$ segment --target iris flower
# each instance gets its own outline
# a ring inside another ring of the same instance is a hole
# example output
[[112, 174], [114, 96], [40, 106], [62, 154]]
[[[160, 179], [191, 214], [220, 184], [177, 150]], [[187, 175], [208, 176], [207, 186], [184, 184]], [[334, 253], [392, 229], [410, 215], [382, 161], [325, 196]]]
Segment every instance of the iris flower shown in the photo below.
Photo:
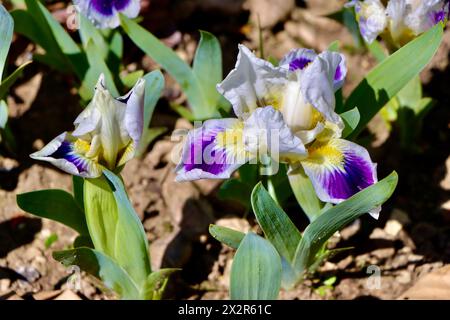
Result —
[[[440, 22], [444, 22], [448, 21], [450, 0], [391, 0], [387, 1], [373, 0], [365, 0], [363, 1], [352, 1], [346, 6], [355, 6], [355, 9], [360, 29], [361, 34], [366, 42], [371, 43], [380, 35], [390, 44], [397, 48], [402, 46], [430, 28]], [[387, 3], [386, 8], [383, 3]]]
[[313, 50], [297, 49], [286, 55], [277, 67], [266, 61], [258, 58], [245, 46], [240, 45], [236, 67], [217, 88], [231, 103], [237, 118], [231, 118], [205, 121], [201, 127], [192, 129], [185, 139], [180, 161], [176, 167], [177, 181], [195, 180], [204, 178], [215, 179], [229, 178], [233, 172], [244, 163], [256, 159], [262, 150], [270, 150], [270, 156], [276, 161], [289, 164], [289, 175], [303, 169], [311, 181], [319, 198], [324, 202], [339, 203], [361, 190], [377, 182], [376, 166], [372, 161], [366, 149], [352, 142], [342, 139], [343, 121], [335, 111], [335, 91], [341, 87], [347, 72], [344, 55], [328, 51], [317, 55]]
[[86, 178], [95, 178], [100, 176], [104, 168], [115, 171], [119, 170], [128, 161], [132, 159], [141, 137], [143, 129], [143, 111], [145, 80], [140, 79], [131, 91], [126, 95], [115, 99], [105, 87], [103, 74], [101, 75], [97, 83], [93, 99], [74, 121], [75, 130], [71, 132], [64, 132], [51, 141], [42, 149], [30, 155], [34, 159], [49, 162], [68, 173]]
[[140, 0], [74, 0], [74, 2], [81, 14], [85, 16], [97, 27], [102, 29], [109, 28], [115, 28], [120, 25], [119, 12], [130, 18], [134, 18], [138, 16], [141, 7]]

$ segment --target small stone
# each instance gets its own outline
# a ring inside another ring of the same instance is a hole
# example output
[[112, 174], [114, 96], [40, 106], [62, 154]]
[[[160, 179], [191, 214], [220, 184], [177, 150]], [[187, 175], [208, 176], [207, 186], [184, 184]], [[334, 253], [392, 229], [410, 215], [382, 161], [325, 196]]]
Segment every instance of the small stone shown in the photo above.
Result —
[[3, 293], [5, 293], [9, 288], [11, 284], [11, 280], [9, 279], [0, 279], [0, 294]]
[[369, 239], [381, 239], [394, 240], [394, 237], [393, 237], [384, 230], [380, 228], [375, 228], [369, 236]]
[[36, 300], [49, 300], [55, 297], [61, 293], [61, 290], [56, 290], [52, 291], [42, 291], [37, 293], [33, 295], [33, 298]]
[[348, 268], [353, 262], [354, 260], [353, 256], [347, 256], [346, 258], [339, 261], [337, 265], [338, 269], [344, 270]]
[[400, 299], [427, 300], [450, 300], [450, 265], [448, 265], [425, 275], [422, 277], [409, 289], [398, 298]]
[[402, 229], [403, 227], [401, 223], [399, 221], [395, 220], [388, 220], [385, 226], [384, 230], [385, 232], [393, 237], [396, 237]]
[[406, 270], [402, 270], [396, 277], [396, 281], [402, 284], [406, 284], [410, 283], [412, 279], [411, 276], [410, 272]]
[[378, 249], [371, 252], [371, 255], [381, 260], [383, 260], [387, 259], [391, 257], [395, 254], [395, 249], [393, 248], [380, 248], [382, 249]]

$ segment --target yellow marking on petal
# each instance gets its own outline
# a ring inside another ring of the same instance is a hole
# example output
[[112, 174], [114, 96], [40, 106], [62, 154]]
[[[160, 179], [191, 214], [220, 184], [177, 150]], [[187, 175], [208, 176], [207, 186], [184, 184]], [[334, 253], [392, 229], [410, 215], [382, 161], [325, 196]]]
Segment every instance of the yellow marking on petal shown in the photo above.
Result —
[[244, 145], [244, 139], [243, 135], [244, 123], [242, 122], [238, 122], [230, 128], [222, 132], [218, 133], [215, 139], [217, 147], [220, 148], [226, 149], [226, 154], [230, 161], [246, 161], [249, 157], [249, 152], [246, 151]]
[[311, 120], [310, 124], [306, 130], [310, 130], [316, 127], [319, 122], [324, 122], [325, 120], [323, 114], [319, 111], [316, 108], [312, 107], [312, 113]]
[[329, 168], [331, 167], [338, 168], [343, 170], [344, 160], [344, 156], [342, 152], [332, 143], [328, 142], [329, 143], [315, 143], [307, 149], [309, 154], [308, 153], [308, 158], [303, 161], [311, 165], [317, 165], [324, 166]]
[[75, 153], [82, 154], [84, 155], [85, 154], [90, 150], [90, 146], [89, 142], [85, 141], [86, 140], [77, 139], [74, 144], [74, 149]]
[[272, 106], [275, 110], [281, 110], [283, 103], [283, 96], [282, 92], [274, 91], [265, 96], [260, 107]]

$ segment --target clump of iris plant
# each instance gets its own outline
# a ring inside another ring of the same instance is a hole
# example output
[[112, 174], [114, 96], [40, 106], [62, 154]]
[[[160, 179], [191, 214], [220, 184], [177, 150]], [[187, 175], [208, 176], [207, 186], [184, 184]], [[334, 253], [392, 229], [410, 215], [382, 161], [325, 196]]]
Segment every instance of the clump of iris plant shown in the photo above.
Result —
[[[251, 162], [267, 153], [275, 161], [289, 164], [289, 175], [303, 169], [311, 181], [318, 196], [321, 201], [335, 204], [342, 202], [361, 190], [377, 182], [376, 166], [372, 161], [366, 149], [352, 142], [341, 138], [344, 125], [342, 118], [335, 112], [335, 91], [341, 88], [347, 71], [344, 56], [338, 53], [328, 51], [318, 54], [311, 50], [303, 49], [293, 50], [282, 59], [278, 67], [264, 60], [257, 58], [246, 46], [240, 45], [236, 67], [217, 88], [232, 105], [237, 118], [222, 119], [205, 121], [202, 126], [191, 131], [186, 139], [181, 159], [177, 167], [177, 180], [182, 181], [206, 178], [213, 179], [228, 179], [236, 169], [247, 162]], [[371, 213], [377, 218], [380, 209], [375, 209]]]
[[119, 14], [123, 14], [130, 18], [135, 18], [138, 16], [141, 7], [140, 0], [74, 0], [74, 2], [81, 14], [85, 16], [97, 27], [102, 29], [111, 28], [117, 28], [120, 24]]
[[356, 14], [362, 36], [367, 43], [372, 43], [380, 34], [392, 47], [399, 48], [440, 22], [444, 22], [448, 20], [450, 3], [448, 0], [391, 0], [387, 1], [373, 0], [366, 0], [362, 1], [352, 1], [346, 6], [355, 6]]
[[61, 190], [41, 190], [18, 195], [17, 202], [22, 209], [38, 216], [53, 219], [70, 227], [79, 233], [71, 249], [52, 253], [55, 259], [67, 266], [76, 265], [83, 270], [103, 280], [105, 286], [122, 299], [161, 299], [169, 275], [176, 269], [151, 270], [148, 240], [142, 225], [127, 195], [120, 173], [125, 163], [134, 157], [143, 132], [145, 80], [139, 78], [133, 88], [126, 96], [114, 98], [105, 86], [105, 76], [101, 75], [97, 83], [93, 99], [74, 121], [75, 131], [62, 133], [43, 148], [31, 155], [32, 159], [47, 161], [73, 176], [73, 195]]

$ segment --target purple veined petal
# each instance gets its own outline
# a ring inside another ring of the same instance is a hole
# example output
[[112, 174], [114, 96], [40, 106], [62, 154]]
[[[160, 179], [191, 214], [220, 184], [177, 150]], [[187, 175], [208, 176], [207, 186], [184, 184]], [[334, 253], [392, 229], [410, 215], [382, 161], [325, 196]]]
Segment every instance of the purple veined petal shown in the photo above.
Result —
[[[377, 182], [376, 164], [373, 163], [366, 149], [352, 142], [341, 139], [333, 139], [326, 143], [318, 144], [314, 144], [308, 149], [309, 155], [307, 159], [302, 161], [302, 165], [309, 178], [310, 178], [319, 199], [325, 202], [335, 203], [339, 203]], [[371, 214], [376, 217], [377, 210], [373, 210]]]
[[302, 70], [310, 64], [317, 56], [314, 50], [310, 49], [300, 48], [302, 49], [294, 49], [284, 56], [282, 60], [280, 61], [279, 65], [283, 68], [287, 69], [291, 72], [298, 70]]
[[135, 18], [139, 14], [140, 8], [140, 0], [74, 0], [74, 3], [80, 12], [84, 15], [97, 27], [102, 29], [107, 28], [116, 28], [120, 23], [118, 12], [122, 13], [130, 18]]
[[242, 119], [246, 113], [250, 113], [259, 107], [264, 107], [268, 105], [276, 106], [281, 103], [283, 87], [287, 81], [286, 72], [280, 68], [275, 68], [270, 62], [257, 58], [249, 49], [242, 45], [239, 45], [239, 51], [236, 66], [221, 83], [217, 85], [217, 90], [230, 102], [237, 117]]
[[60, 135], [47, 144], [44, 148], [30, 155], [31, 158], [37, 160], [45, 161], [50, 163], [62, 170], [70, 174], [80, 176], [84, 178], [95, 178], [100, 176], [103, 168], [93, 160], [87, 158], [76, 152], [76, 138], [75, 138], [66, 132]]
[[186, 181], [202, 179], [224, 179], [229, 178], [234, 171], [249, 160], [245, 153], [242, 141], [242, 122], [237, 119], [222, 119], [218, 120], [211, 120], [205, 121], [202, 127], [191, 130], [185, 140], [180, 161], [175, 170], [177, 175], [175, 181]]

